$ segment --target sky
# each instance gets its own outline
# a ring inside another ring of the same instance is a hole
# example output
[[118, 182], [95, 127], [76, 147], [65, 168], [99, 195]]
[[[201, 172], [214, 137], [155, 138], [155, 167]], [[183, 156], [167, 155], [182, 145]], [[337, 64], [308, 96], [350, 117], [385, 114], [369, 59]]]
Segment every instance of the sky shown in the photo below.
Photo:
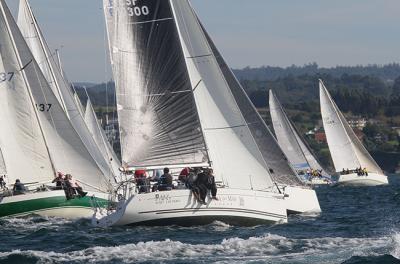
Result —
[[[322, 66], [382, 64], [400, 62], [400, 0], [336, 0], [332, 1], [310, 0], [192, 0], [192, 3], [205, 27], [232, 68], [255, 67], [266, 65], [286, 67], [294, 64], [299, 65], [315, 62]], [[70, 80], [76, 82], [103, 82], [111, 78], [106, 52], [105, 33], [102, 6], [102, 0], [30, 0], [34, 12], [50, 47], [60, 49], [65, 70]], [[11, 10], [16, 14], [18, 0], [6, 0]]]

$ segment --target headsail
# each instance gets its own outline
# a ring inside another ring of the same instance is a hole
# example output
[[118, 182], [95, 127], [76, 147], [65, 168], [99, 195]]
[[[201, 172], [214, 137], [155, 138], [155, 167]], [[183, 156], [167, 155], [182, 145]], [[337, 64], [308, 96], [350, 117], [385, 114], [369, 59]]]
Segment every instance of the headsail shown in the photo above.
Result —
[[113, 149], [108, 141], [106, 136], [104, 130], [101, 128], [90, 100], [88, 97], [85, 113], [85, 121], [92, 135], [107, 161], [109, 162], [111, 167], [115, 176], [119, 174], [120, 163]]
[[16, 75], [21, 76], [22, 83], [17, 84], [18, 88], [22, 87], [27, 89], [36, 108], [34, 111], [38, 118], [41, 129], [49, 150], [55, 168], [61, 171], [70, 173], [83, 182], [96, 188], [106, 191], [109, 186], [109, 180], [102, 172], [88, 151], [71, 124], [60, 103], [47, 82], [17, 26], [3, 0], [1, 0], [2, 14], [6, 30], [1, 39], [11, 49], [2, 51], [2, 55], [5, 54], [9, 56], [6, 60], [3, 56], [3, 64], [9, 63], [6, 72], [16, 72]]
[[[0, 150], [0, 176], [2, 175], [6, 175], [7, 173], [6, 167], [3, 156], [1, 149]], [[1, 147], [1, 142], [0, 145]]]
[[294, 168], [299, 170], [312, 169], [322, 170], [324, 175], [328, 175], [323, 169], [304, 142], [300, 135], [299, 135], [291, 121], [288, 118], [282, 106], [276, 97], [274, 93], [270, 89], [269, 98], [269, 104], [272, 121], [276, 136], [279, 144], [294, 167]]
[[51, 88], [54, 94], [60, 96], [56, 96], [59, 102], [63, 107], [72, 124], [73, 128], [78, 134], [80, 139], [104, 175], [112, 179], [114, 178], [113, 171], [108, 162], [105, 158], [97, 145], [85, 123], [84, 118], [74, 97], [71, 85], [66, 80], [63, 76], [60, 66], [57, 62], [58, 60], [57, 56], [52, 54], [41, 32], [36, 20], [28, 3], [28, 0], [20, 0], [20, 5], [18, 18], [18, 22], [27, 43], [36, 60], [40, 62], [39, 66]]
[[279, 146], [265, 122], [257, 111], [241, 85], [227, 64], [209, 35], [199, 20], [198, 20], [216, 59], [227, 83], [241, 111], [250, 130], [261, 152], [270, 172], [270, 174], [274, 181], [281, 184], [290, 185], [303, 185], [296, 174], [288, 163], [287, 159]]
[[179, 38], [169, 1], [124, 1], [120, 0], [113, 3], [111, 20], [106, 14], [112, 57], [114, 77], [116, 83], [117, 103], [120, 129], [122, 156], [123, 165], [134, 167], [163, 166], [182, 164], [203, 164], [208, 162], [208, 157], [195, 104], [190, 81], [182, 51], [180, 47]]
[[320, 79], [320, 94], [321, 112], [325, 131], [329, 147], [336, 171], [339, 172], [344, 169], [367, 168], [368, 171], [372, 172], [383, 173], [382, 169], [377, 164], [359, 140], [332, 99], [328, 91], [322, 81]]
[[242, 188], [247, 189], [251, 188], [260, 189], [271, 187], [273, 183], [269, 173], [268, 167], [244, 117], [215, 57], [194, 11], [188, 1], [170, 0], [178, 28], [193, 89], [194, 95], [210, 157], [217, 176], [234, 188]]

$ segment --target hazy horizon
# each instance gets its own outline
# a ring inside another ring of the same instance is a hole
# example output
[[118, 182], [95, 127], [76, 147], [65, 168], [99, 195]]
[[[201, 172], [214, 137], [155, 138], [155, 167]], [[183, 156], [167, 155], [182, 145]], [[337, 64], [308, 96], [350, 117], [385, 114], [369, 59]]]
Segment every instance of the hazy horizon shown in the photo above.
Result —
[[[321, 67], [350, 66], [376, 64], [380, 65], [400, 62], [400, 36], [398, 26], [400, 19], [396, 11], [400, 9], [400, 2], [393, 0], [387, 0], [384, 5], [378, 0], [321, 2], [316, 0], [306, 0], [299, 2], [288, 1], [256, 0], [244, 2], [237, 0], [192, 0], [193, 6], [220, 50], [232, 68], [268, 66], [288, 67], [292, 65], [302, 66], [306, 64], [315, 62]], [[30, 0], [34, 12], [48, 42], [52, 49], [61, 48], [64, 68], [70, 80], [76, 82], [88, 82], [99, 83], [111, 78], [108, 59], [106, 55], [105, 32], [101, 0]], [[15, 15], [18, 0], [6, 0]]]

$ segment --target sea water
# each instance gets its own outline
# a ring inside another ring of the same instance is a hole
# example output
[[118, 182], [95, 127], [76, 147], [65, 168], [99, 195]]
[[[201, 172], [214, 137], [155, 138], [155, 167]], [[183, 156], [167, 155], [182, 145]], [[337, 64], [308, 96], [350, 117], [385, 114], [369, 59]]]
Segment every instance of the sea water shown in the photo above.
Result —
[[391, 176], [389, 186], [355, 188], [345, 187], [322, 187], [316, 188], [323, 212], [318, 214], [290, 216], [289, 223], [270, 226], [242, 227], [231, 226], [221, 222], [216, 222], [208, 226], [184, 227], [171, 226], [163, 227], [120, 227], [105, 229], [93, 228], [88, 220], [72, 221], [61, 219], [33, 216], [16, 219], [0, 220], [0, 263], [194, 263], [361, 263], [400, 263], [400, 198], [400, 176]]

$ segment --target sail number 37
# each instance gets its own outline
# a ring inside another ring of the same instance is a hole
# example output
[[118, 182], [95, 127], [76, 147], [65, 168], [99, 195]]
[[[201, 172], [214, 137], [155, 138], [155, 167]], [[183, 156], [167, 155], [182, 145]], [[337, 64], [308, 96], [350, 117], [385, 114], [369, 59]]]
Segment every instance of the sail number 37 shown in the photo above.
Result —
[[138, 0], [126, 0], [128, 15], [133, 17], [134, 16], [138, 17], [142, 16], [146, 16], [150, 14], [150, 12], [149, 7], [144, 5], [142, 6], [138, 6], [137, 4]]
[[1, 73], [0, 71], [0, 83], [5, 82], [11, 82], [11, 80], [12, 80], [14, 76], [14, 72], [3, 72]]

